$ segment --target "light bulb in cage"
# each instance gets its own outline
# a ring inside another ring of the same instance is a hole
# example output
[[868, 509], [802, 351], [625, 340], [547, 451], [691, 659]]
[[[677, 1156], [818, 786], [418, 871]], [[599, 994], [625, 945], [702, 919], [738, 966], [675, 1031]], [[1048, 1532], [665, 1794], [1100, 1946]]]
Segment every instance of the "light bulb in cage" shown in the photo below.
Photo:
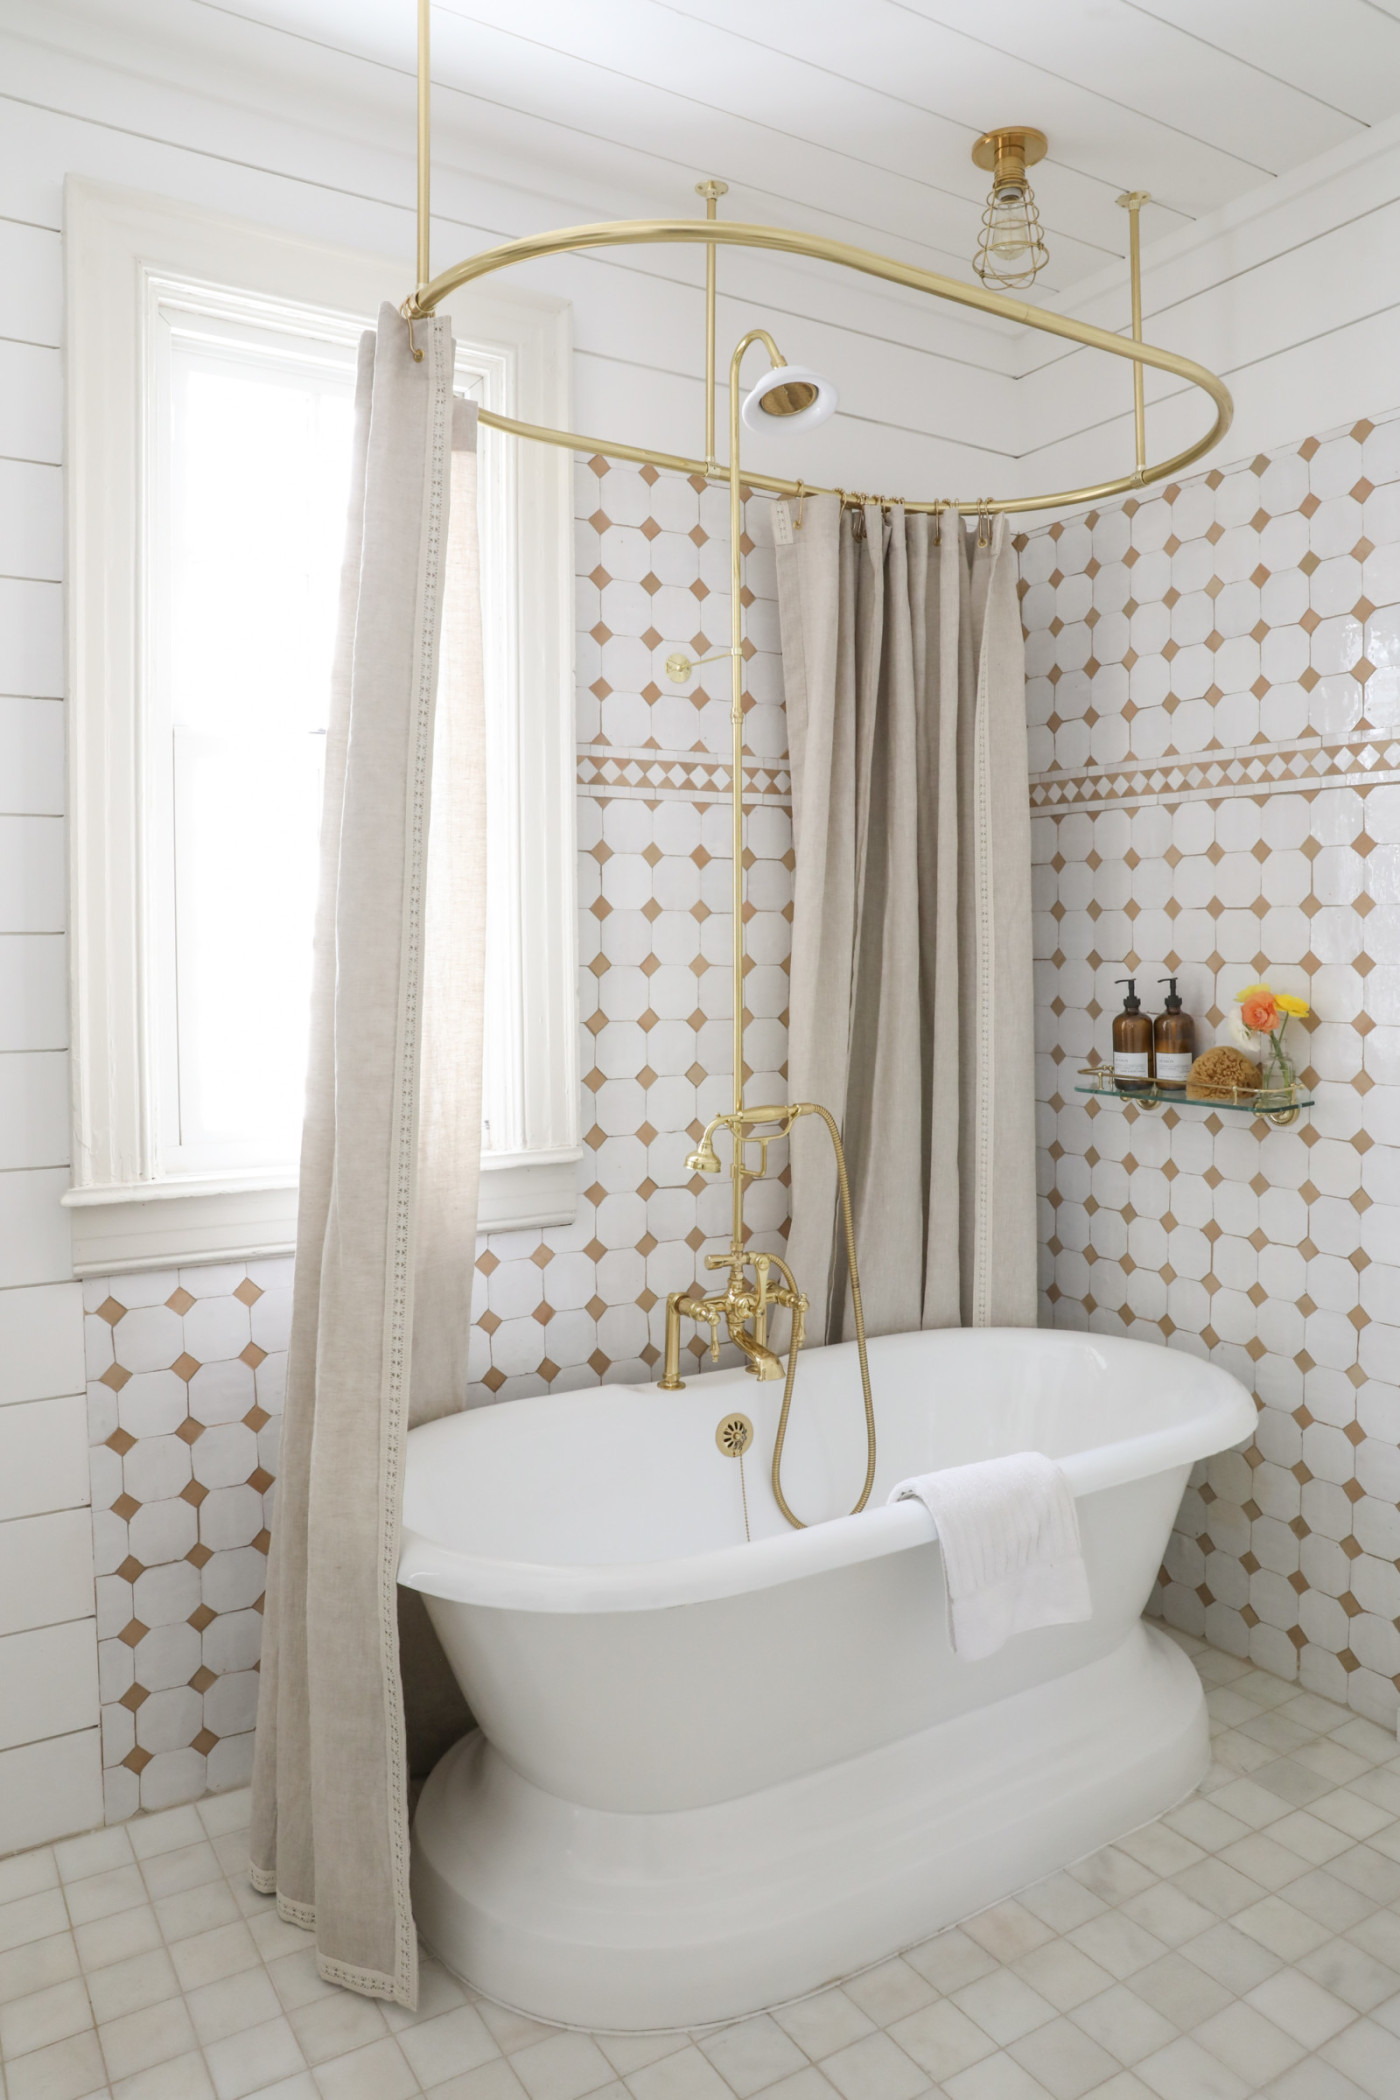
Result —
[[980, 240], [974, 266], [982, 283], [1016, 290], [1030, 285], [1048, 260], [1038, 209], [1025, 170], [1043, 158], [1048, 148], [1044, 133], [1025, 127], [1004, 127], [983, 135], [971, 149], [975, 165], [993, 172], [992, 187], [984, 210]]

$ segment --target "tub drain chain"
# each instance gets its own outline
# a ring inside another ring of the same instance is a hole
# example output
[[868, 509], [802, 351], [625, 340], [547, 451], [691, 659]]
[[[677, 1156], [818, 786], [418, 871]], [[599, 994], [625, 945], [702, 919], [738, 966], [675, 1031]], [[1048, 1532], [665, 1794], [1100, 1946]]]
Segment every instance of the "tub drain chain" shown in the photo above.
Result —
[[738, 1458], [746, 1543], [752, 1543], [743, 1459], [753, 1440], [754, 1432], [750, 1419], [742, 1413], [736, 1412], [722, 1418], [716, 1428], [715, 1439], [718, 1448], [724, 1455]]

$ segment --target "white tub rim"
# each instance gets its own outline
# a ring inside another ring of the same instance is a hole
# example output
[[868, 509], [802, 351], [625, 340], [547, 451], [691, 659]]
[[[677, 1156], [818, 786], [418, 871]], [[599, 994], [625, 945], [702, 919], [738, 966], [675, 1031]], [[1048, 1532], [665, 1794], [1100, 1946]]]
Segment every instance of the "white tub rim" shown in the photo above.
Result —
[[[556, 1614], [644, 1611], [677, 1607], [746, 1594], [934, 1542], [937, 1530], [922, 1503], [907, 1501], [813, 1524], [802, 1530], [689, 1555], [611, 1563], [546, 1563], [472, 1554], [404, 1525], [398, 1576], [399, 1584], [442, 1599], [490, 1608]], [[1203, 1405], [1186, 1419], [1064, 1456], [1059, 1461], [1077, 1498], [1194, 1463], [1252, 1437], [1257, 1421], [1256, 1403], [1232, 1375], [1193, 1354], [1175, 1352], [1175, 1361], [1201, 1394]], [[1070, 1342], [1159, 1353], [1152, 1344], [1070, 1330], [986, 1330], [988, 1337], [1011, 1332], [1056, 1347]], [[602, 1395], [628, 1393], [651, 1396], [663, 1407], [668, 1398], [649, 1385], [599, 1387]], [[740, 1369], [695, 1381], [714, 1393], [745, 1378]], [[465, 1419], [460, 1415], [441, 1418], [415, 1434], [440, 1433]], [[556, 1404], [558, 1396], [540, 1395], [504, 1405], [523, 1408]]]

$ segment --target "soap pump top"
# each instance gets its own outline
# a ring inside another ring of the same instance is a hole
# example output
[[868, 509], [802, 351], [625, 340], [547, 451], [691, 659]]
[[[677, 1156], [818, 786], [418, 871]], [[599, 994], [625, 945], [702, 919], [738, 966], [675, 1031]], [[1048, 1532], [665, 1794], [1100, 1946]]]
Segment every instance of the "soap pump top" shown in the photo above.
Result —
[[1182, 1011], [1183, 1002], [1177, 990], [1177, 978], [1173, 976], [1158, 981], [1169, 986], [1168, 994], [1164, 1002], [1165, 1012], [1170, 1013], [1178, 1013]]
[[1152, 1077], [1153, 1023], [1149, 1016], [1143, 1013], [1133, 977], [1117, 980], [1127, 986], [1123, 1009], [1114, 1019], [1112, 1026], [1114, 1084], [1122, 1091], [1141, 1091]]

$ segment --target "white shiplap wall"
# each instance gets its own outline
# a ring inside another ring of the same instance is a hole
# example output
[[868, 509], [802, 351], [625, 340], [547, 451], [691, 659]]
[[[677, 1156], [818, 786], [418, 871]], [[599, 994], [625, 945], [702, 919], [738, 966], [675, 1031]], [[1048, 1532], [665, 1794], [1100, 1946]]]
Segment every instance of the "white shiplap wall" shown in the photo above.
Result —
[[[298, 47], [279, 75], [272, 54], [210, 10], [210, 31], [232, 39], [211, 57], [160, 34], [195, 11], [142, 2], [126, 35], [113, 17], [0, 6], [0, 871], [0, 1739], [0, 1854], [101, 1818], [80, 1307], [58, 1195], [67, 1181], [63, 747], [61, 190], [67, 171], [129, 185], [375, 253], [411, 252], [410, 97], [397, 132], [363, 102], [350, 63]], [[1041, 339], [1000, 335], [879, 288], [839, 285], [803, 263], [726, 259], [721, 339], [763, 319], [790, 353], [831, 371], [849, 407], [812, 445], [762, 462], [862, 487], [1006, 489], [1086, 478], [1124, 434], [1111, 390], [1085, 357], [1047, 356]], [[1232, 449], [1252, 450], [1388, 405], [1386, 285], [1394, 282], [1400, 140], [1384, 126], [1149, 251], [1149, 306], [1158, 334], [1237, 374], [1241, 417]], [[588, 432], [698, 449], [698, 258], [652, 252], [540, 265], [533, 281], [574, 301], [576, 424]], [[435, 240], [440, 261], [519, 231], [635, 209], [569, 174], [580, 150], [566, 127], [535, 129], [536, 160], [483, 167], [468, 130], [448, 113], [442, 123]], [[1113, 325], [1124, 304], [1117, 282], [1086, 293], [1083, 310]], [[687, 182], [650, 202], [658, 213], [692, 209]]]

